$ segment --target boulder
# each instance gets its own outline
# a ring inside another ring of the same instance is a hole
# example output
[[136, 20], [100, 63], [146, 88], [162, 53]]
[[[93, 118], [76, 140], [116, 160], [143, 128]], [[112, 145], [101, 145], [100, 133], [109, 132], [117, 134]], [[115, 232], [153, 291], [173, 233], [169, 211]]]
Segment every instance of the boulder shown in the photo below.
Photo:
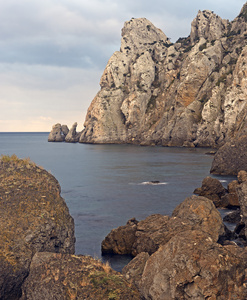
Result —
[[225, 175], [237, 175], [239, 171], [243, 170], [247, 171], [247, 135], [242, 135], [239, 137], [237, 137], [224, 144], [217, 152], [214, 157], [211, 168], [210, 172], [214, 174]]
[[117, 229], [113, 229], [106, 237], [102, 242], [101, 247], [103, 255], [104, 254], [112, 253], [119, 254], [131, 254], [132, 250], [132, 247], [135, 240], [135, 235], [137, 228], [138, 221], [134, 218], [133, 218], [128, 221], [126, 225], [118, 227]]
[[227, 198], [223, 198], [223, 196], [225, 196], [227, 191], [226, 190], [218, 179], [210, 177], [207, 177], [203, 179], [203, 180], [201, 188], [195, 189], [194, 193], [200, 195], [198, 196], [203, 196], [213, 201], [216, 207], [226, 207], [229, 205], [229, 201]]
[[225, 235], [225, 228], [220, 214], [215, 207], [212, 201], [204, 197], [193, 196], [188, 198], [187, 198], [179, 205], [175, 209], [171, 217], [158, 214], [149, 216], [145, 220], [133, 225], [129, 224], [120, 227], [111, 231], [102, 243], [102, 253], [131, 254], [135, 256], [142, 252], [146, 252], [150, 254], [154, 253], [162, 245], [168, 242], [172, 237], [180, 232], [191, 230], [199, 229], [207, 233], [216, 242], [220, 237]]
[[62, 300], [73, 299], [92, 299], [96, 300], [107, 299], [118, 299], [120, 300], [133, 299], [139, 300], [140, 296], [136, 288], [131, 285], [121, 274], [114, 271], [108, 265], [103, 263], [88, 256], [78, 256], [66, 254], [61, 254], [44, 252], [42, 253], [36, 253], [33, 258], [31, 263], [29, 276], [26, 279], [22, 287], [22, 295], [21, 300], [33, 300], [56, 299]]
[[247, 295], [247, 285], [245, 281], [246, 267], [246, 256], [247, 252], [236, 246], [222, 246], [216, 243], [204, 232], [195, 230], [191, 230], [179, 233], [175, 236], [167, 243], [159, 248], [146, 262], [140, 283], [141, 293], [144, 299], [162, 300], [181, 299], [215, 299], [219, 300], [230, 299], [246, 299]]
[[75, 122], [72, 127], [69, 131], [65, 138], [66, 143], [67, 142], [74, 143], [78, 142], [81, 134], [80, 132], [76, 132], [77, 124], [76, 122]]
[[58, 123], [54, 125], [53, 125], [52, 129], [48, 137], [48, 142], [62, 142], [66, 139], [65, 138], [69, 131], [68, 127], [66, 125], [62, 125]]
[[60, 186], [57, 180], [49, 173], [42, 168], [37, 166], [28, 159], [21, 160], [14, 156], [2, 156], [0, 162], [0, 237], [1, 241], [0, 246], [0, 299], [18, 299], [21, 292], [21, 285], [24, 279], [28, 274], [32, 256], [39, 251], [45, 251], [65, 253], [74, 253], [75, 246], [74, 227], [74, 223], [64, 199], [60, 195]]

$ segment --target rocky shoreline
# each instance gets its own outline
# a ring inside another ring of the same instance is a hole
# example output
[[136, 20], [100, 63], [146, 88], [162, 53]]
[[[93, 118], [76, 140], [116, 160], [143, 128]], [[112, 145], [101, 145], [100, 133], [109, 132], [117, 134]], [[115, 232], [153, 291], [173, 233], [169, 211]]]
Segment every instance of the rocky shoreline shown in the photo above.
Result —
[[[112, 230], [106, 237], [102, 243], [102, 253], [131, 254], [134, 258], [123, 270], [123, 274], [137, 287], [143, 299], [163, 300], [177, 299], [247, 299], [247, 252], [246, 247], [247, 229], [247, 215], [246, 211], [247, 203], [247, 172], [241, 170], [238, 174], [238, 179], [228, 184], [228, 189], [224, 188], [218, 179], [207, 177], [202, 181], [202, 187], [194, 191], [201, 196], [193, 196], [186, 199], [174, 209], [172, 216], [152, 215], [140, 222], [133, 218], [124, 225]], [[240, 208], [229, 216], [225, 216], [224, 220], [237, 223], [235, 229], [232, 233], [225, 225], [216, 207]]]
[[27, 159], [21, 160], [16, 157], [2, 156], [0, 160], [0, 235], [1, 239], [0, 248], [0, 299], [9, 300], [79, 299], [140, 299], [138, 291], [119, 273], [112, 270], [110, 266], [90, 257], [81, 255], [74, 255], [75, 248], [74, 221], [70, 214], [64, 199], [60, 195], [60, 186], [57, 180], [51, 174]]
[[[156, 214], [138, 222], [134, 217], [127, 224], [111, 231], [102, 242], [102, 253], [131, 254], [134, 258], [123, 270], [121, 274], [111, 269], [109, 265], [88, 256], [74, 255], [75, 238], [73, 220], [64, 201], [61, 197], [59, 184], [53, 176], [27, 159], [22, 161], [16, 157], [2, 156], [0, 162], [0, 212], [1, 216], [0, 277], [0, 298], [13, 300], [56, 299], [151, 299], [155, 300], [186, 299], [238, 299], [243, 300], [247, 298], [247, 188], [247, 171], [240, 171], [236, 180], [229, 183], [227, 188], [223, 187], [219, 180], [209, 177], [203, 179], [202, 186], [194, 191], [200, 196], [192, 195], [176, 207], [171, 216]], [[235, 230], [231, 231], [225, 226], [217, 207], [236, 208], [235, 216], [229, 215], [228, 221], [237, 223]]]

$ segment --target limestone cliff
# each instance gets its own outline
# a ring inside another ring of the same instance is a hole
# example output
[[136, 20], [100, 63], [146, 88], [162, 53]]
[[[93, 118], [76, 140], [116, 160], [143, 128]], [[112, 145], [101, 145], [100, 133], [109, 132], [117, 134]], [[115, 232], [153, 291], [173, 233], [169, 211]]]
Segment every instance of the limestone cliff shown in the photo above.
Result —
[[205, 146], [218, 147], [224, 144], [227, 139], [244, 129], [246, 123], [247, 79], [247, 2], [238, 16], [231, 22], [222, 19], [211, 11], [199, 11], [191, 26], [191, 32], [188, 38], [180, 38], [175, 44], [171, 43], [164, 33], [145, 18], [132, 19], [124, 24], [120, 51], [115, 52], [110, 59], [100, 80], [101, 89], [95, 97], [88, 110], [83, 130], [79, 141], [85, 143], [114, 143], [155, 144], [167, 146]]

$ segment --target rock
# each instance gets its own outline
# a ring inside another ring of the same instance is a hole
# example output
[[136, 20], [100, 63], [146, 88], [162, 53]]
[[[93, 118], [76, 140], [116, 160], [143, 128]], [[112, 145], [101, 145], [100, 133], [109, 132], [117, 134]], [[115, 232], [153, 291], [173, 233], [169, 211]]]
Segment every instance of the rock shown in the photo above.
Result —
[[212, 201], [204, 197], [191, 196], [193, 197], [186, 198], [173, 212], [172, 217], [160, 215], [158, 214], [149, 216], [144, 220], [135, 225], [128, 224], [115, 229], [110, 232], [102, 243], [102, 252], [105, 253], [128, 254], [135, 256], [142, 252], [146, 252], [150, 254], [154, 253], [162, 245], [168, 242], [172, 237], [180, 232], [191, 230], [199, 229], [207, 233], [216, 242], [220, 236], [225, 236], [225, 227], [222, 221], [220, 214], [215, 207]]
[[207, 177], [203, 179], [203, 180], [201, 188], [195, 190], [194, 193], [200, 195], [198, 196], [203, 196], [213, 201], [216, 207], [227, 207], [229, 204], [229, 200], [223, 197], [226, 193], [226, 189], [223, 186], [220, 181], [214, 178], [210, 177]]
[[137, 228], [138, 221], [134, 218], [130, 220], [129, 220], [126, 225], [118, 227], [117, 229], [113, 229], [106, 237], [102, 242], [101, 247], [102, 253], [105, 254], [111, 253], [120, 254], [131, 254], [132, 250], [132, 247], [135, 240], [135, 235]]
[[231, 22], [224, 20], [209, 10], [200, 11], [192, 23], [190, 36], [186, 38], [180, 38], [176, 43], [172, 44], [164, 33], [145, 18], [132, 19], [123, 25], [120, 51], [115, 52], [108, 62], [100, 81], [101, 90], [97, 94], [89, 107], [80, 141], [84, 143], [127, 143], [145, 145], [153, 145], [195, 147], [209, 147], [218, 148], [235, 136], [244, 133], [247, 123], [247, 88], [245, 82], [247, 71], [247, 49], [245, 36], [247, 32], [245, 16], [246, 10], [245, 4], [239, 16]]
[[72, 127], [69, 131], [65, 138], [65, 141], [68, 142], [73, 143], [78, 142], [81, 134], [80, 132], [78, 133], [76, 132], [77, 124], [76, 122], [75, 122]]
[[49, 173], [40, 167], [37, 166], [28, 159], [21, 160], [14, 156], [10, 157], [6, 156], [2, 156], [0, 162], [0, 236], [1, 240], [0, 247], [0, 299], [18, 299], [21, 292], [21, 285], [29, 272], [29, 267], [33, 255], [39, 251], [45, 251], [65, 253], [74, 253], [75, 246], [74, 227], [74, 222], [69, 213], [66, 203], [60, 195], [60, 187], [58, 181]]
[[234, 246], [222, 246], [212, 241], [212, 239], [204, 232], [192, 230], [179, 233], [173, 237], [147, 260], [140, 283], [141, 293], [144, 299], [164, 300], [179, 299], [240, 299], [244, 300], [247, 296], [247, 286], [245, 281], [246, 257], [246, 251]]
[[241, 221], [240, 210], [235, 210], [237, 211], [233, 211], [224, 216], [223, 221], [225, 222], [232, 223], [236, 223], [236, 224], [240, 222]]
[[237, 187], [237, 191], [239, 198], [240, 208], [241, 218], [241, 222], [244, 224], [245, 228], [244, 230], [245, 234], [245, 239], [247, 239], [247, 172], [245, 171], [240, 171], [238, 174], [238, 178], [239, 186]]
[[67, 126], [66, 125], [62, 125], [58, 123], [53, 126], [51, 131], [48, 137], [48, 142], [62, 142], [66, 139], [65, 138], [69, 131]]
[[22, 295], [21, 300], [33, 300], [56, 299], [66, 300], [69, 299], [117, 299], [121, 300], [130, 299], [140, 299], [137, 289], [130, 285], [128, 281], [119, 273], [112, 270], [109, 265], [105, 265], [99, 261], [87, 256], [78, 256], [66, 254], [60, 254], [44, 252], [42, 253], [36, 253], [33, 258], [30, 268], [30, 273], [22, 287]]
[[132, 283], [140, 290], [140, 282], [143, 271], [146, 263], [150, 256], [149, 255], [147, 252], [141, 252], [141, 253], [131, 260], [130, 263], [123, 268], [122, 273], [127, 279], [128, 280]]
[[210, 172], [214, 174], [225, 175], [237, 175], [239, 171], [243, 170], [247, 171], [247, 135], [241, 135], [243, 136], [237, 137], [226, 143], [219, 149], [215, 155]]

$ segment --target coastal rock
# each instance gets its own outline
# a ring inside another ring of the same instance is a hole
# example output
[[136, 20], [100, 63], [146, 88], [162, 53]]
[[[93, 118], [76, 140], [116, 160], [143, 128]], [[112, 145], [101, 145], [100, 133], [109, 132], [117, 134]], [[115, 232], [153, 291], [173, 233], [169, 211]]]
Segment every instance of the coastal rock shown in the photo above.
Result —
[[222, 246], [212, 241], [210, 237], [202, 231], [190, 230], [191, 231], [182, 232], [173, 237], [147, 260], [140, 283], [141, 293], [144, 299], [162, 300], [181, 299], [217, 299], [221, 300], [228, 299], [239, 299], [244, 300], [247, 296], [247, 286], [245, 281], [246, 271], [246, 251], [240, 249], [236, 246]]
[[147, 252], [141, 252], [141, 253], [131, 260], [130, 263], [123, 268], [122, 273], [127, 279], [128, 280], [132, 283], [140, 290], [140, 283], [141, 279], [146, 263], [150, 256], [149, 255]]
[[213, 160], [210, 172], [214, 174], [225, 175], [237, 175], [239, 171], [243, 170], [247, 171], [247, 135], [244, 134], [239, 137], [236, 137], [221, 147], [216, 153]]
[[21, 286], [25, 278], [29, 272], [29, 267], [33, 256], [36, 252], [43, 251], [66, 253], [74, 253], [75, 246], [74, 227], [74, 222], [69, 213], [66, 203], [60, 195], [60, 186], [57, 180], [49, 173], [40, 167], [37, 166], [28, 159], [22, 160], [15, 157], [2, 156], [0, 162], [0, 235], [1, 239], [0, 248], [0, 299], [19, 299], [21, 292]]
[[33, 258], [30, 268], [30, 273], [22, 287], [22, 295], [21, 300], [33, 300], [56, 299], [62, 300], [73, 299], [93, 299], [97, 300], [102, 299], [117, 299], [121, 300], [132, 299], [140, 300], [140, 296], [136, 288], [131, 285], [121, 274], [114, 271], [107, 265], [104, 264], [88, 256], [78, 256], [66, 254], [60, 254], [44, 252], [42, 253], [36, 253]]
[[240, 171], [238, 174], [238, 178], [239, 186], [237, 187], [237, 191], [239, 198], [240, 207], [241, 217], [241, 221], [243, 224], [244, 225], [245, 239], [247, 239], [247, 172], [245, 171]]
[[[144, 220], [134, 225], [125, 225], [111, 231], [102, 243], [102, 253], [131, 254], [135, 256], [142, 252], [146, 252], [151, 254], [158, 250], [160, 246], [168, 242], [172, 237], [181, 232], [191, 230], [199, 229], [208, 234], [213, 241], [217, 241], [220, 237], [225, 235], [225, 228], [220, 214], [215, 207], [212, 201], [204, 197], [194, 196], [187, 198], [179, 205], [175, 209], [171, 217], [157, 214], [149, 216]], [[125, 241], [129, 231], [131, 232], [130, 237], [125, 246]]]
[[224, 216], [223, 220], [224, 222], [233, 223], [237, 224], [238, 223], [241, 221], [240, 211], [239, 209], [235, 211], [233, 211], [229, 213], [225, 216]]
[[75, 122], [72, 127], [66, 135], [65, 140], [67, 142], [73, 143], [78, 142], [81, 134], [80, 132], [76, 132], [77, 124], [76, 122]]
[[61, 142], [65, 141], [65, 138], [69, 131], [68, 127], [66, 125], [62, 125], [58, 123], [53, 126], [51, 131], [48, 137], [48, 142]]
[[89, 107], [80, 141], [84, 143], [128, 143], [146, 145], [181, 146], [190, 147], [220, 147], [235, 134], [244, 132], [247, 110], [247, 91], [245, 82], [246, 74], [247, 51], [245, 35], [247, 32], [245, 15], [247, 8], [245, 4], [239, 16], [231, 22], [224, 20], [209, 10], [200, 11], [192, 23], [190, 36], [186, 38], [180, 38], [176, 43], [172, 44], [163, 32], [145, 18], [132, 19], [124, 24], [120, 50], [113, 54], [106, 67], [100, 81], [101, 88]]
[[229, 203], [225, 197], [224, 199], [223, 196], [225, 196], [227, 191], [226, 190], [218, 179], [214, 178], [207, 176], [209, 177], [207, 177], [203, 179], [201, 188], [196, 189], [194, 192], [194, 193], [200, 195], [198, 196], [203, 196], [213, 201], [216, 207], [226, 207], [230, 204]]
[[135, 235], [137, 228], [138, 221], [134, 218], [130, 220], [129, 220], [126, 225], [118, 227], [117, 229], [113, 229], [102, 242], [101, 247], [103, 255], [104, 254], [110, 253], [121, 254], [131, 254], [132, 250], [132, 246], [135, 240]]

